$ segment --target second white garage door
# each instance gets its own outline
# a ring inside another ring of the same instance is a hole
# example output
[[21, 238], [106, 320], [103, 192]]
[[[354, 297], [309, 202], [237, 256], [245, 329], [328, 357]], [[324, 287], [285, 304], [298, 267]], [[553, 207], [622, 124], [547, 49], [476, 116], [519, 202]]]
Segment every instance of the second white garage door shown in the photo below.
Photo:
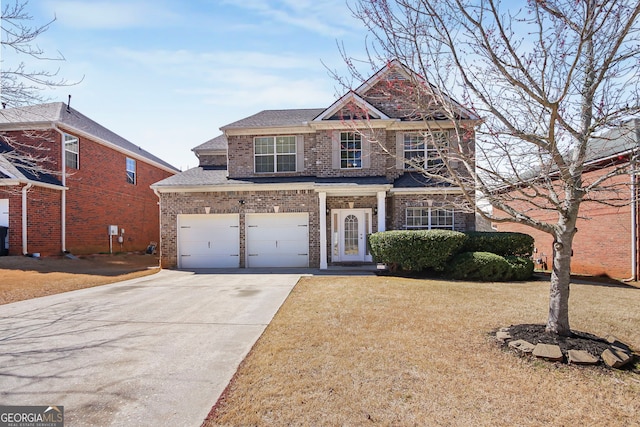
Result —
[[308, 213], [279, 213], [277, 214], [246, 214], [246, 223], [247, 267], [309, 267], [309, 240]]
[[210, 215], [178, 215], [178, 248], [179, 268], [239, 268], [239, 214], [212, 214]]

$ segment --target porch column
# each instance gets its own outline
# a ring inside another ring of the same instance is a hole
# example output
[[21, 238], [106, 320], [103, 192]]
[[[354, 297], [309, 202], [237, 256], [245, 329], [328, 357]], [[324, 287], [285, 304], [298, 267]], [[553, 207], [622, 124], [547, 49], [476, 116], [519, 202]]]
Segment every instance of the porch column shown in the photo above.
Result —
[[378, 232], [386, 231], [386, 191], [378, 191], [377, 194], [377, 199], [378, 221]]
[[328, 269], [327, 254], [327, 232], [326, 209], [326, 192], [318, 192], [319, 200], [319, 217], [320, 239], [320, 269]]

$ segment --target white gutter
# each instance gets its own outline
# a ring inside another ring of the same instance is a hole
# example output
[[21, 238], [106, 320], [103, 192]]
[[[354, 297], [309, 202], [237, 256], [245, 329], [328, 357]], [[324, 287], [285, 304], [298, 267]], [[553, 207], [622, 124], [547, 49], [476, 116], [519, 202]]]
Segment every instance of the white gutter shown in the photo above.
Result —
[[61, 249], [62, 253], [66, 253], [66, 189], [67, 191], [66, 182], [66, 166], [65, 143], [65, 133], [58, 128], [56, 124], [52, 125], [53, 130], [59, 133], [61, 137], [61, 180], [63, 188], [61, 195]]
[[28, 226], [27, 217], [27, 194], [28, 190], [32, 187], [32, 183], [27, 183], [22, 189], [22, 247], [23, 255], [29, 254], [27, 249], [28, 245], [27, 232], [27, 224]]

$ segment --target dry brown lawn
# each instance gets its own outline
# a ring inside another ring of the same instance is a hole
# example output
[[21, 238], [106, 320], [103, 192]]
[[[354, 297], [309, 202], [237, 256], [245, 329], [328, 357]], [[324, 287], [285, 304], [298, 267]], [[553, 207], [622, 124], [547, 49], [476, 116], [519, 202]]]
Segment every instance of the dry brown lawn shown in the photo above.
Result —
[[62, 257], [35, 258], [16, 256], [0, 257], [0, 304], [4, 304], [73, 290], [102, 285], [152, 274], [158, 271], [159, 262], [157, 256], [136, 254], [120, 254], [116, 255], [95, 255], [73, 259]]
[[[632, 371], [615, 371], [597, 367], [583, 368], [521, 358], [498, 347], [489, 334], [493, 329], [520, 323], [542, 323], [546, 318], [548, 287], [546, 282], [506, 283], [471, 283], [384, 277], [309, 277], [301, 280], [243, 363], [205, 425], [251, 426], [277, 425], [486, 426], [564, 426], [577, 425], [640, 426], [640, 366], [636, 365]], [[573, 329], [601, 335], [613, 334], [636, 349], [640, 348], [640, 288], [582, 284], [571, 286], [571, 320]]]

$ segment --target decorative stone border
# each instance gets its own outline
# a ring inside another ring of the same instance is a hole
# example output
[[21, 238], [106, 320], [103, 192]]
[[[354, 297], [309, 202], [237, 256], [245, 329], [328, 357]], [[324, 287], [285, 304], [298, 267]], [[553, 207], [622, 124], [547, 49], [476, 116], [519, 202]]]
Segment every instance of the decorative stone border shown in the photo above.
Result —
[[540, 342], [532, 343], [512, 335], [512, 329], [515, 326], [501, 328], [495, 332], [495, 337], [500, 344], [509, 348], [520, 354], [527, 355], [531, 355], [537, 358], [554, 362], [558, 362], [579, 365], [597, 365], [601, 363], [610, 368], [621, 369], [628, 366], [634, 359], [635, 356], [633, 350], [626, 344], [622, 342], [612, 335], [609, 335], [602, 339], [596, 337], [598, 342], [605, 346], [604, 351], [597, 355], [585, 350], [577, 348], [572, 348], [563, 350], [560, 345], [553, 343], [548, 343]]

